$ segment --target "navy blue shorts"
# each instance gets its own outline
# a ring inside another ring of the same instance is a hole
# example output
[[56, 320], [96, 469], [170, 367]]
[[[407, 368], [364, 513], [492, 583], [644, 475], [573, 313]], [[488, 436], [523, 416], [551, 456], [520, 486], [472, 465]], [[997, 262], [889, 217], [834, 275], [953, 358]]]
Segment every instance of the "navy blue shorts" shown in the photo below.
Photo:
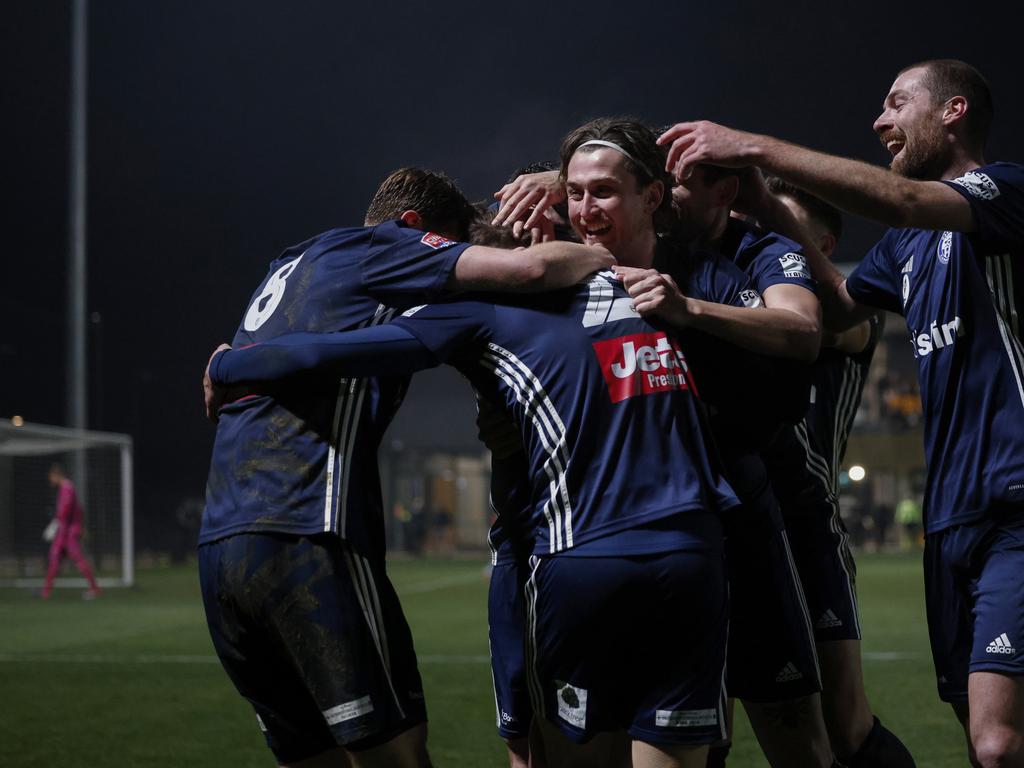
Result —
[[945, 702], [965, 701], [967, 696], [969, 673], [983, 671], [1019, 676], [1024, 674], [1024, 509], [994, 511], [990, 517], [977, 523], [957, 526], [925, 536], [925, 585], [929, 632], [940, 697]]
[[796, 567], [804, 592], [813, 626], [816, 642], [862, 639], [856, 593], [856, 566], [849, 544], [849, 535], [840, 517], [838, 502], [823, 498], [795, 509], [784, 505], [782, 510], [788, 538]]
[[780, 507], [797, 572], [803, 588], [817, 642], [862, 639], [855, 586], [856, 568], [849, 544], [849, 535], [841, 518], [839, 504], [826, 485], [827, 468], [821, 458], [812, 473], [807, 465], [813, 461], [792, 427], [779, 430], [765, 456], [772, 489]]
[[700, 550], [615, 558], [562, 556], [535, 558], [526, 594], [529, 633], [527, 652], [531, 697], [535, 711], [577, 743], [584, 743], [598, 732], [626, 730], [633, 739], [655, 744], [707, 744], [724, 738], [723, 670], [727, 629], [728, 600], [721, 549]]
[[724, 515], [731, 611], [727, 669], [727, 688], [729, 695], [746, 701], [763, 703], [789, 700], [821, 691], [820, 673], [809, 614], [783, 521], [760, 456], [730, 456], [729, 478], [744, 504]]
[[370, 563], [333, 534], [302, 536], [243, 533], [198, 547], [201, 587], [208, 625], [218, 657], [240, 694], [253, 705], [268, 745], [280, 762], [294, 762], [342, 745], [353, 751], [377, 746], [427, 719], [410, 630], [382, 563]]
[[503, 559], [493, 566], [489, 584], [488, 607], [489, 640], [498, 732], [503, 738], [514, 739], [528, 737], [532, 715], [527, 679], [525, 655], [525, 637], [526, 617], [523, 591], [528, 573], [527, 563]]

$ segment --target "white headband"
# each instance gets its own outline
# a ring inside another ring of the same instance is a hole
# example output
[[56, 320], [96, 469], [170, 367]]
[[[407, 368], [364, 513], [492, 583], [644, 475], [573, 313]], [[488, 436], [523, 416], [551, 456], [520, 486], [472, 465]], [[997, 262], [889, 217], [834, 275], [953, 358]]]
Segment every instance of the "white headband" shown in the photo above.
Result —
[[622, 147], [615, 143], [609, 141], [598, 139], [593, 139], [582, 143], [577, 149], [590, 145], [594, 145], [606, 147], [616, 150], [631, 161], [638, 166], [650, 176], [654, 177], [654, 175], [646, 165], [637, 159]]

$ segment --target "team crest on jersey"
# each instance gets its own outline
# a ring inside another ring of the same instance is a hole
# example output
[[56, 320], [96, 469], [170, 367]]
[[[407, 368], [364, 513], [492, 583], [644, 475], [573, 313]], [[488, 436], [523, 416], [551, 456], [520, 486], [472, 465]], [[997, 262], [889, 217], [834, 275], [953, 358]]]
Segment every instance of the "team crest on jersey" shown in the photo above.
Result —
[[948, 264], [950, 259], [952, 240], [952, 231], [945, 231], [941, 235], [937, 249], [937, 259], [943, 264]]
[[788, 253], [778, 258], [786, 277], [795, 278], [802, 278], [809, 279], [810, 275], [807, 269], [806, 259], [802, 254], [794, 253]]
[[593, 346], [609, 390], [609, 394], [614, 404], [635, 396], [675, 390], [694, 389], [685, 359], [679, 347], [662, 332], [653, 332], [628, 335], [609, 340], [594, 342]]
[[951, 181], [964, 189], [971, 195], [977, 198], [987, 200], [992, 200], [1000, 195], [1000, 191], [994, 181], [987, 174], [977, 171], [971, 171]]
[[426, 232], [421, 239], [422, 243], [434, 249], [437, 249], [453, 245], [455, 241], [446, 238], [438, 234], [431, 232]]

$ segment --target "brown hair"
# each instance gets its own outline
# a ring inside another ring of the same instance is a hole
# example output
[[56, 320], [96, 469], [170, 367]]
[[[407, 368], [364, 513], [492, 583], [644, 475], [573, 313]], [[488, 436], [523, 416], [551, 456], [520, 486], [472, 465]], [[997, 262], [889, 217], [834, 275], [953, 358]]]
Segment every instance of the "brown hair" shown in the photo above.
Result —
[[393, 172], [381, 184], [372, 199], [364, 220], [365, 226], [372, 226], [400, 217], [404, 211], [413, 210], [419, 214], [428, 229], [441, 229], [456, 235], [458, 239], [465, 240], [469, 224], [473, 217], [473, 208], [452, 180], [444, 174], [406, 166]]
[[601, 146], [590, 146], [580, 149], [583, 143], [594, 139], [612, 142], [622, 148], [629, 156], [623, 156], [627, 170], [635, 177], [639, 189], [660, 180], [664, 187], [664, 193], [658, 208], [653, 215], [655, 230], [660, 233], [670, 230], [675, 218], [671, 205], [672, 178], [665, 169], [666, 153], [656, 142], [657, 136], [651, 128], [637, 120], [626, 117], [607, 117], [594, 119], [575, 129], [564, 138], [560, 149], [561, 173], [562, 180], [566, 179], [569, 162], [577, 150], [585, 152], [596, 151]]

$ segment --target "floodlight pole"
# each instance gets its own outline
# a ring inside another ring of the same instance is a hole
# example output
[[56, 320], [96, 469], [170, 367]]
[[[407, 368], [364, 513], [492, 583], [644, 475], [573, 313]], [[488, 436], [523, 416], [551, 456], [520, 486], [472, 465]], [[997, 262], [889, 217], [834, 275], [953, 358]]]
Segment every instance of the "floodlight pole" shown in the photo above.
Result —
[[[87, 428], [86, 397], [87, 376], [86, 367], [86, 219], [87, 125], [86, 103], [87, 87], [87, 0], [74, 0], [72, 10], [72, 34], [70, 106], [69, 211], [69, 252], [67, 320], [68, 324], [67, 347], [67, 416], [70, 427], [81, 430]], [[84, 453], [77, 450], [71, 472], [84, 500], [86, 483]]]

